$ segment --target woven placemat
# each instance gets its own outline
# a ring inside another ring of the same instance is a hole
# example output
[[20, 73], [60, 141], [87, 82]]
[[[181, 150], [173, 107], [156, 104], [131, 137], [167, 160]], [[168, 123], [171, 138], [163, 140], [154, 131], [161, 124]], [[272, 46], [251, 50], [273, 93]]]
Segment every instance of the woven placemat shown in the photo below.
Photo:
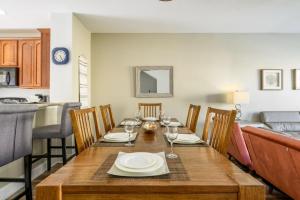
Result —
[[[173, 143], [173, 147], [208, 147], [210, 146], [206, 143], [202, 143], [190, 144], [183, 144]], [[165, 135], [163, 136], [164, 138], [164, 140], [167, 145], [167, 146], [171, 146], [170, 143]]]
[[116, 179], [120, 180], [124, 179], [129, 180], [144, 179], [148, 180], [148, 179], [169, 180], [180, 181], [184, 181], [189, 180], [189, 177], [184, 167], [179, 156], [177, 159], [166, 159], [170, 173], [168, 174], [158, 176], [148, 177], [123, 177], [111, 175], [107, 173], [111, 167], [114, 163], [117, 157], [117, 154], [110, 154], [106, 159], [93, 176], [92, 179], [95, 180], [112, 180]]

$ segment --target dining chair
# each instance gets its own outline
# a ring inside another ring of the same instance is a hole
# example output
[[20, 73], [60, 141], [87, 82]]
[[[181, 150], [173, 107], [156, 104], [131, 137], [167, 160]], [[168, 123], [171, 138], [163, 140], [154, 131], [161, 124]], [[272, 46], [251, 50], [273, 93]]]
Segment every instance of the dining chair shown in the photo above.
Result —
[[27, 200], [31, 200], [32, 198], [31, 172], [32, 168], [31, 156], [32, 154], [32, 130], [34, 115], [38, 109], [36, 105], [0, 105], [0, 125], [1, 129], [0, 134], [0, 167], [1, 167], [21, 158], [25, 159], [24, 160], [24, 178], [0, 178], [0, 182], [21, 182], [25, 183], [25, 191], [17, 195], [14, 199], [18, 199], [25, 194]]
[[115, 124], [114, 119], [112, 113], [111, 105], [109, 104], [105, 105], [101, 105], [100, 108], [102, 118], [104, 127], [106, 133], [113, 129], [114, 127], [115, 129]]
[[160, 113], [162, 110], [162, 103], [139, 103], [138, 106], [138, 108], [141, 113], [142, 117], [159, 117]]
[[190, 104], [187, 117], [186, 123], [186, 127], [192, 131], [194, 133], [196, 132], [197, 122], [198, 122], [198, 118], [200, 111], [201, 107], [200, 105], [196, 105]]
[[[76, 154], [71, 155], [68, 159], [67, 156], [66, 149], [75, 149], [75, 146], [67, 146], [66, 143], [66, 138], [72, 135], [73, 133], [70, 115], [69, 111], [73, 109], [78, 109], [82, 106], [80, 102], [69, 102], [63, 104], [60, 124], [49, 125], [45, 126], [37, 127], [33, 129], [33, 139], [37, 140], [38, 138], [39, 140], [46, 139], [47, 141], [47, 152], [46, 154], [38, 155], [33, 155], [33, 163], [43, 158], [47, 158], [47, 170], [49, 171], [51, 168], [51, 158], [56, 157], [62, 157], [63, 165], [67, 163], [67, 161], [74, 157], [75, 155]], [[54, 146], [50, 143], [52, 143], [52, 139], [60, 139], [61, 141], [61, 146]], [[62, 154], [58, 155], [53, 155], [52, 153], [52, 149], [61, 149]]]
[[207, 111], [204, 127], [203, 131], [202, 140], [203, 140], [222, 154], [226, 156], [227, 156], [227, 150], [229, 143], [230, 137], [232, 133], [233, 127], [235, 120], [236, 114], [236, 110], [223, 110], [209, 107]]
[[96, 114], [96, 110], [93, 106], [93, 108], [89, 108], [77, 110], [72, 110], [70, 111], [73, 129], [74, 129], [74, 133], [76, 142], [76, 146], [78, 154], [79, 154], [84, 150], [92, 145], [98, 140], [101, 138], [101, 135], [99, 127], [97, 113]]

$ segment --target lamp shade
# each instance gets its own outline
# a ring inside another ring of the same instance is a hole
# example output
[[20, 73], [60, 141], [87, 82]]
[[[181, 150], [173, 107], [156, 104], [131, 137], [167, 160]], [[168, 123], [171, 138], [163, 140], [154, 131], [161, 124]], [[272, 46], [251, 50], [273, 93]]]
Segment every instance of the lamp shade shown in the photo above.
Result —
[[249, 97], [249, 93], [244, 91], [236, 91], [234, 92], [233, 93], [233, 103], [236, 104], [249, 104], [250, 99]]

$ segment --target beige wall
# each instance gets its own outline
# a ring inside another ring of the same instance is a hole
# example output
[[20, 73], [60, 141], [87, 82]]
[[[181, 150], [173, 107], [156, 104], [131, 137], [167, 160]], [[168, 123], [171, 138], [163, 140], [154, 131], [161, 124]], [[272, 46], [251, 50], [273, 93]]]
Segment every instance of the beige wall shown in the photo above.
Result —
[[[73, 74], [73, 92], [74, 98], [72, 99], [79, 99], [78, 95], [79, 93], [79, 86], [78, 69], [79, 63], [78, 65], [78, 60], [79, 56], [83, 56], [87, 59], [88, 63], [89, 68], [90, 67], [91, 53], [91, 33], [79, 20], [74, 14], [73, 16], [73, 23], [72, 30], [73, 28], [72, 35], [72, 54]], [[90, 69], [89, 71], [89, 82], [90, 80]]]
[[[245, 112], [244, 119], [256, 118], [258, 112], [264, 110], [300, 110], [300, 91], [292, 90], [291, 77], [291, 69], [300, 67], [300, 34], [92, 34], [92, 104], [96, 105], [108, 103], [112, 104], [115, 117], [118, 121], [125, 117], [133, 116], [139, 102], [162, 102], [164, 110], [168, 113], [184, 121], [187, 113], [188, 104], [193, 103], [202, 105], [200, 121], [204, 120], [207, 105], [222, 108], [233, 108], [233, 105], [226, 103], [226, 93], [236, 90], [246, 90], [250, 92], [251, 103], [243, 107]], [[174, 98], [146, 99], [134, 97], [134, 83], [133, 66], [146, 66], [156, 66], [163, 65], [174, 66]], [[284, 68], [284, 91], [259, 91], [259, 72], [260, 68]]]

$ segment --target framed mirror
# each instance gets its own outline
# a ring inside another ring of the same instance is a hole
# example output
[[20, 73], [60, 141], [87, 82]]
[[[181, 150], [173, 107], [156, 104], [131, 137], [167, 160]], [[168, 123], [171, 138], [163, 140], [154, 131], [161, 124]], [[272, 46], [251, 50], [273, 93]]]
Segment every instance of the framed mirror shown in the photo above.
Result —
[[135, 72], [136, 70], [136, 97], [148, 97], [152, 98], [163, 97], [172, 97], [173, 95], [173, 67], [171, 66], [144, 66], [140, 67], [136, 67]]

